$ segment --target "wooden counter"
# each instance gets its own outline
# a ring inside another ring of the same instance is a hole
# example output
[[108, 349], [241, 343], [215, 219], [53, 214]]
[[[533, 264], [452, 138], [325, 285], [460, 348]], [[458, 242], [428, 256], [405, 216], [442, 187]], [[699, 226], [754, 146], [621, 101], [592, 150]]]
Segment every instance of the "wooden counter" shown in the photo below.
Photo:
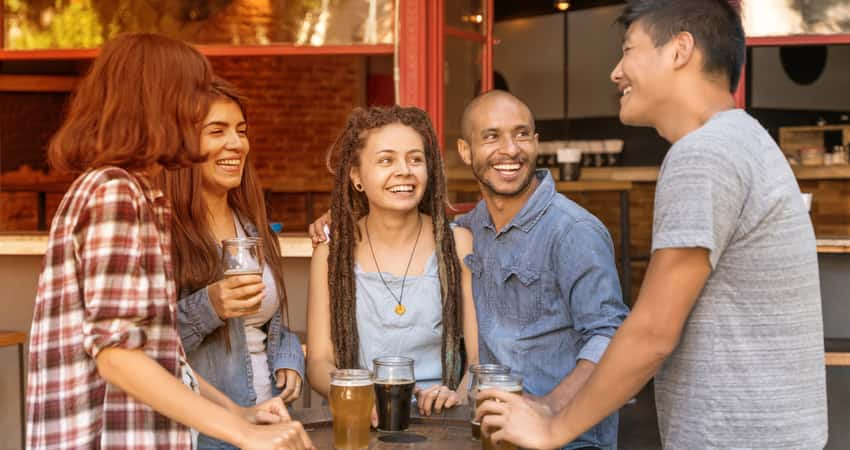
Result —
[[[580, 182], [593, 181], [623, 181], [655, 183], [660, 171], [660, 166], [629, 166], [627, 167], [602, 167], [582, 168], [580, 176]], [[835, 165], [831, 166], [791, 166], [798, 180], [850, 180], [850, 165]], [[450, 188], [453, 182], [461, 180], [474, 180], [473, 174], [467, 167], [446, 169]], [[558, 178], [558, 169], [551, 169], [554, 179]]]
[[[47, 247], [47, 233], [41, 232], [34, 232], [32, 233], [0, 233], [0, 255], [43, 255]], [[301, 233], [284, 233], [279, 236], [279, 241], [282, 249], [283, 257], [294, 258], [300, 257], [307, 258], [312, 257], [312, 245], [308, 235]]]
[[[580, 181], [611, 181], [656, 182], [661, 167], [653, 166], [639, 166], [636, 167], [582, 168]], [[839, 180], [843, 179], [850, 180], [850, 165], [835, 165], [822, 167], [806, 166], [791, 166], [798, 180]]]
[[818, 252], [821, 253], [850, 254], [850, 237], [826, 237], [818, 239]]

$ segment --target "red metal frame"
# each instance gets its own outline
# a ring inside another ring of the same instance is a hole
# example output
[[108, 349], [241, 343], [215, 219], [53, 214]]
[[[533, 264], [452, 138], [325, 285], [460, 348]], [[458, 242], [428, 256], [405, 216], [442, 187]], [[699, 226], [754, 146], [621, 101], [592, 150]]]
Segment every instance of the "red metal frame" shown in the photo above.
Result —
[[399, 28], [396, 33], [398, 41], [398, 69], [399, 97], [397, 101], [399, 105], [414, 106], [427, 109], [427, 80], [424, 72], [427, 64], [427, 56], [426, 51], [428, 47], [427, 20], [426, 10], [428, 5], [426, 0], [398, 0]]
[[[196, 46], [204, 55], [212, 57], [223, 56], [273, 56], [296, 55], [391, 55], [395, 52], [393, 46], [389, 44], [371, 45], [341, 45], [319, 46], [300, 46], [280, 44], [261, 46], [200, 45]], [[52, 49], [50, 50], [0, 50], [0, 60], [66, 60], [89, 59], [96, 57], [100, 49]]]
[[[748, 37], [746, 40], [746, 47], [775, 46], [812, 45], [845, 45], [850, 44], [850, 34], [835, 34], [833, 35], [798, 35], [780, 36]], [[735, 100], [737, 108], [746, 108], [746, 66], [743, 66], [740, 81], [737, 89], [735, 93]]]
[[454, 27], [446, 26], [445, 29], [445, 34], [448, 36], [456, 37], [463, 40], [474, 41], [482, 43], [486, 43], [486, 38], [485, 36], [475, 32]]
[[432, 119], [439, 148], [443, 150], [444, 126], [444, 78], [445, 40], [444, 35], [447, 31], [445, 24], [445, 1], [431, 1], [429, 4], [427, 25], [429, 38], [428, 53], [428, 64], [426, 69], [427, 87], [428, 91], [426, 109]]
[[485, 21], [485, 41], [482, 65], [482, 76], [481, 91], [485, 92], [493, 89], [494, 82], [493, 77], [493, 50], [494, 42], [493, 33], [494, 11], [494, 0], [486, 0], [484, 15]]
[[801, 35], [781, 36], [749, 37], [745, 40], [748, 47], [763, 46], [779, 46], [802, 45], [819, 45], [850, 44], [850, 34], [836, 34], [832, 35]]

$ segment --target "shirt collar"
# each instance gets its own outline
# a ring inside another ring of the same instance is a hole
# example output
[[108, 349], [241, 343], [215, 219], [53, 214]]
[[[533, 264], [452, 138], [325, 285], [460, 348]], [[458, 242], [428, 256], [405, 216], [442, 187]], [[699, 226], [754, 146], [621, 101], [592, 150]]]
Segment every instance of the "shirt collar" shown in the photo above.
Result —
[[[502, 233], [506, 232], [515, 227], [529, 233], [551, 204], [556, 191], [554, 181], [549, 171], [545, 169], [536, 169], [535, 176], [539, 182], [537, 187], [518, 214], [514, 217], [504, 229]], [[495, 232], [497, 231], [491, 217], [484, 200], [482, 200], [476, 207], [473, 213], [476, 218], [475, 222], [478, 222], [482, 228], [487, 228]]]

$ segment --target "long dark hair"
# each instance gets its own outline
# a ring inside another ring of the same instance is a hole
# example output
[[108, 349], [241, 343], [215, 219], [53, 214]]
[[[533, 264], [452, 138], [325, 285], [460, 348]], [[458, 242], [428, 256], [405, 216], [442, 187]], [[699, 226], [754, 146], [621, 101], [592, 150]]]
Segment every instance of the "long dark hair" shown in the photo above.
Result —
[[[174, 259], [174, 272], [179, 295], [200, 289], [221, 279], [223, 275], [219, 245], [211, 230], [208, 216], [209, 210], [203, 196], [198, 194], [202, 188], [202, 176], [200, 166], [195, 166], [171, 171], [163, 171], [156, 179], [173, 206], [172, 254]], [[276, 237], [269, 228], [262, 187], [252, 162], [253, 158], [249, 151], [239, 187], [228, 191], [227, 203], [240, 219], [249, 221], [255, 225], [262, 242], [265, 261], [275, 281], [282, 323], [287, 323], [287, 302], [279, 243]], [[217, 79], [212, 83], [210, 104], [217, 100], [231, 101], [238, 105], [247, 123], [248, 118], [243, 99], [233, 87], [223, 80]], [[230, 346], [226, 324], [216, 332], [225, 341], [228, 351]]]
[[442, 373], [443, 383], [455, 390], [462, 375], [461, 340], [461, 298], [460, 269], [453, 235], [446, 217], [446, 183], [443, 165], [436, 137], [427, 114], [419, 108], [394, 106], [388, 107], [357, 108], [350, 114], [346, 126], [328, 153], [328, 164], [335, 176], [331, 207], [331, 216], [335, 234], [331, 239], [328, 259], [331, 329], [337, 367], [348, 368], [357, 367], [359, 358], [359, 340], [356, 321], [356, 287], [354, 271], [354, 245], [362, 239], [356, 225], [358, 220], [369, 213], [368, 200], [365, 194], [355, 189], [349, 177], [351, 169], [360, 165], [360, 152], [364, 147], [369, 131], [391, 124], [400, 123], [416, 131], [423, 141], [428, 173], [428, 184], [418, 210], [432, 218], [442, 296]]

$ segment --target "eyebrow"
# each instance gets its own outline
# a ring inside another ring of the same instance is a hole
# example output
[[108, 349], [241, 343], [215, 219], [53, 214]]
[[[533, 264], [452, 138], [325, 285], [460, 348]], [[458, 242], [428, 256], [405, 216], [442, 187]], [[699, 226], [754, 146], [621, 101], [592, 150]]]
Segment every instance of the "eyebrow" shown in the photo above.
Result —
[[[510, 128], [510, 131], [523, 130], [531, 130], [534, 128], [527, 124], [518, 124]], [[501, 132], [501, 128], [496, 128], [492, 127], [490, 128], [486, 128], [481, 131], [481, 135], [484, 135], [490, 132], [494, 132], [498, 133]]]
[[[229, 123], [224, 121], [212, 121], [203, 125], [203, 128], [206, 128], [210, 126], [222, 126], [226, 127], [229, 126]], [[237, 122], [236, 127], [238, 127], [243, 125], [247, 125], [247, 121], [242, 121], [238, 123]]]
[[[399, 150], [391, 149], [381, 149], [376, 151], [376, 154], [385, 153], [397, 153], [401, 152]], [[406, 151], [407, 153], [414, 152], [420, 152], [424, 153], [424, 149], [416, 148], [411, 148]]]

